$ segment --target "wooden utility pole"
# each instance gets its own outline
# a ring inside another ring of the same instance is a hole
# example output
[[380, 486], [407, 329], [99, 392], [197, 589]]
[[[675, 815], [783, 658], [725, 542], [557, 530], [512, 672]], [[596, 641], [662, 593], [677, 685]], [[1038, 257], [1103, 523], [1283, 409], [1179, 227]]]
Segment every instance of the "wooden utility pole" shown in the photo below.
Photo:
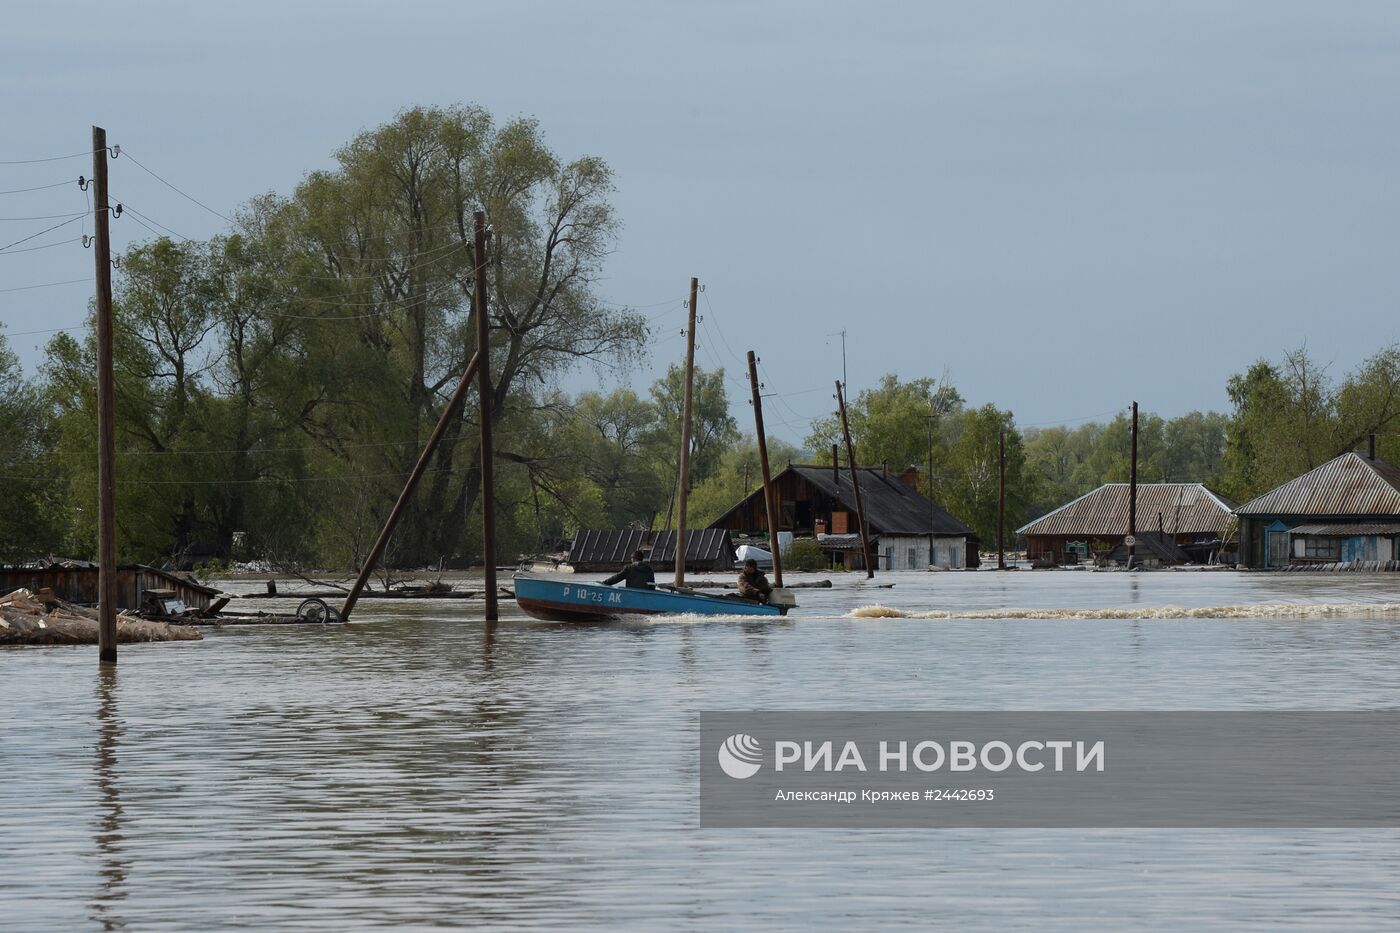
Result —
[[997, 536], [998, 556], [998, 570], [1006, 570], [1004, 541], [1005, 519], [1005, 469], [1006, 465], [1005, 444], [1005, 431], [1001, 430], [999, 437], [999, 491]]
[[106, 129], [92, 126], [94, 224], [94, 247], [96, 282], [98, 445], [99, 475], [98, 479], [99, 637], [99, 663], [117, 662], [116, 618], [118, 586], [116, 508], [112, 293], [110, 254]]
[[496, 537], [493, 469], [494, 451], [492, 435], [492, 397], [494, 389], [491, 381], [487, 291], [486, 229], [484, 211], [475, 211], [474, 216], [474, 310], [476, 321], [480, 426], [480, 457], [485, 603], [485, 621], [494, 623], [498, 618], [496, 570]]
[[936, 514], [937, 508], [933, 493], [932, 471], [933, 457], [933, 435], [934, 415], [930, 414], [927, 418], [928, 438], [928, 496], [930, 503], [930, 525], [928, 558], [927, 565], [931, 567], [935, 566], [935, 540]]
[[760, 460], [760, 466], [764, 491], [767, 522], [769, 531], [774, 575], [773, 586], [782, 587], [782, 570], [779, 535], [780, 528], [779, 511], [775, 490], [772, 484], [761, 403], [760, 387], [757, 372], [757, 360], [754, 352], [749, 350], [747, 356]]
[[868, 579], [874, 578], [874, 568], [870, 549], [868, 529], [864, 513], [859, 480], [857, 463], [849, 430], [842, 383], [837, 382], [836, 386], [838, 403], [851, 478], [853, 487], [862, 546]]
[[1129, 506], [1128, 533], [1129, 544], [1127, 550], [1127, 566], [1131, 569], [1135, 560], [1135, 546], [1137, 506], [1138, 418], [1138, 405], [1135, 400], [1132, 404], [1131, 427], [1130, 495]]
[[686, 534], [688, 483], [693, 397], [695, 334], [697, 317], [698, 279], [693, 276], [690, 281], [690, 295], [688, 306], [687, 346], [683, 408], [681, 430], [681, 446], [679, 454], [679, 485], [677, 497], [676, 546], [675, 557], [675, 587], [683, 587], [686, 557]]
[[347, 622], [370, 576], [377, 565], [411, 496], [449, 425], [461, 410], [466, 394], [477, 371], [480, 354], [479, 349], [471, 358], [452, 397], [447, 404], [370, 551], [364, 561], [354, 584], [341, 609], [340, 616], [342, 622]]

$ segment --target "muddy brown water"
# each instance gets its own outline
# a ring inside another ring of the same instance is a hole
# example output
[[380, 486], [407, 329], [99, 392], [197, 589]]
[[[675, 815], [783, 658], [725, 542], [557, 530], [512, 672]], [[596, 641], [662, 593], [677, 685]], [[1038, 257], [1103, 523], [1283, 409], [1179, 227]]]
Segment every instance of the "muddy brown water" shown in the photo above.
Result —
[[[1400, 618], [1390, 611], [1307, 617], [1277, 607], [1400, 603], [1400, 576], [1024, 573], [884, 574], [880, 591], [838, 574], [833, 590], [799, 591], [800, 610], [782, 622], [703, 619], [574, 627], [529, 623], [503, 603], [508, 618], [489, 632], [474, 602], [362, 602], [354, 626], [210, 628], [202, 642], [123, 646], [116, 671], [100, 675], [92, 647], [1, 650], [0, 927], [18, 929], [350, 928], [359, 925], [723, 929], [958, 925], [968, 929], [1199, 928], [1216, 926], [1378, 928], [1400, 919], [1400, 835], [1395, 831], [698, 830], [696, 720], [700, 709], [1388, 709], [1400, 706]], [[909, 613], [1060, 609], [1271, 606], [1238, 618], [987, 619], [849, 618], [851, 610], [878, 603]], [[295, 608], [260, 599], [253, 609]]]

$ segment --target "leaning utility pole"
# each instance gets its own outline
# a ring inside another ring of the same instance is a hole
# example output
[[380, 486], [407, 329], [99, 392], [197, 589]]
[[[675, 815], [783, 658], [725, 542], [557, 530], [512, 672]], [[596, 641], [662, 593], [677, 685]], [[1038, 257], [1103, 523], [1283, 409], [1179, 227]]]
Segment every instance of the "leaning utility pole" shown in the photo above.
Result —
[[1135, 560], [1137, 501], [1138, 423], [1138, 405], [1135, 400], [1132, 404], [1131, 427], [1131, 449], [1129, 514], [1128, 525], [1127, 567], [1131, 569]]
[[874, 568], [870, 548], [868, 530], [861, 495], [857, 463], [849, 430], [842, 383], [837, 382], [836, 386], [838, 403], [851, 478], [853, 487], [862, 546], [862, 551], [869, 579], [874, 578]]
[[779, 536], [779, 511], [776, 499], [776, 491], [772, 485], [761, 404], [760, 386], [757, 373], [757, 358], [751, 349], [747, 357], [760, 459], [760, 465], [764, 491], [766, 514], [769, 533], [774, 575], [773, 586], [782, 587], [782, 571]]
[[116, 620], [118, 580], [116, 529], [115, 453], [112, 290], [110, 256], [107, 151], [105, 128], [92, 126], [94, 221], [94, 247], [96, 282], [98, 444], [99, 475], [98, 479], [99, 637], [99, 663], [117, 662]]
[[490, 357], [486, 276], [487, 272], [485, 215], [483, 211], [474, 211], [474, 312], [476, 320], [480, 425], [480, 457], [485, 605], [485, 621], [494, 623], [498, 618], [496, 570], [496, 540], [493, 466], [494, 454], [491, 417], [493, 388], [490, 375]]
[[480, 354], [479, 349], [471, 358], [453, 395], [442, 412], [438, 421], [370, 551], [363, 563], [356, 580], [340, 611], [341, 622], [347, 622], [370, 576], [382, 555], [400, 518], [450, 423], [459, 413], [468, 390], [477, 371]]
[[1006, 466], [1005, 443], [1005, 431], [1001, 430], [999, 438], [999, 489], [997, 539], [998, 553], [998, 570], [1006, 570], [1004, 541], [1005, 519], [1005, 470]]
[[693, 395], [696, 313], [698, 290], [698, 278], [692, 277], [690, 281], [690, 296], [688, 304], [687, 348], [678, 478], [675, 568], [675, 587], [683, 587], [686, 557], [687, 491], [691, 437], [691, 426]]

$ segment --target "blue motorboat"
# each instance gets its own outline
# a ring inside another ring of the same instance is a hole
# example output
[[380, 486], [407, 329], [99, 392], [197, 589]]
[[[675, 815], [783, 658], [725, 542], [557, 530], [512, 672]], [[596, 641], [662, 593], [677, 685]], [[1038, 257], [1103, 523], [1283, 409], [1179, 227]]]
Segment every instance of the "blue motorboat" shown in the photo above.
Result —
[[516, 602], [524, 612], [541, 620], [590, 622], [614, 620], [629, 615], [683, 614], [729, 616], [782, 616], [793, 604], [790, 592], [775, 589], [773, 601], [768, 605], [734, 595], [714, 596], [688, 591], [616, 587], [593, 582], [579, 582], [517, 574], [514, 579]]

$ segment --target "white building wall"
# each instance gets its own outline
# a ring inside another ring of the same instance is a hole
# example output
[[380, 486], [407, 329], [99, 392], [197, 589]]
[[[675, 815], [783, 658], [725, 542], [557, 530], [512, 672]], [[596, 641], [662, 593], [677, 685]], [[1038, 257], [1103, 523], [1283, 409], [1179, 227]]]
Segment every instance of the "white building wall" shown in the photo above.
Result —
[[930, 565], [952, 569], [960, 569], [965, 566], [966, 548], [966, 537], [933, 537], [933, 549], [930, 555], [930, 540], [928, 536], [898, 536], [882, 535], [879, 540], [878, 550], [881, 569], [902, 570], [926, 570]]

